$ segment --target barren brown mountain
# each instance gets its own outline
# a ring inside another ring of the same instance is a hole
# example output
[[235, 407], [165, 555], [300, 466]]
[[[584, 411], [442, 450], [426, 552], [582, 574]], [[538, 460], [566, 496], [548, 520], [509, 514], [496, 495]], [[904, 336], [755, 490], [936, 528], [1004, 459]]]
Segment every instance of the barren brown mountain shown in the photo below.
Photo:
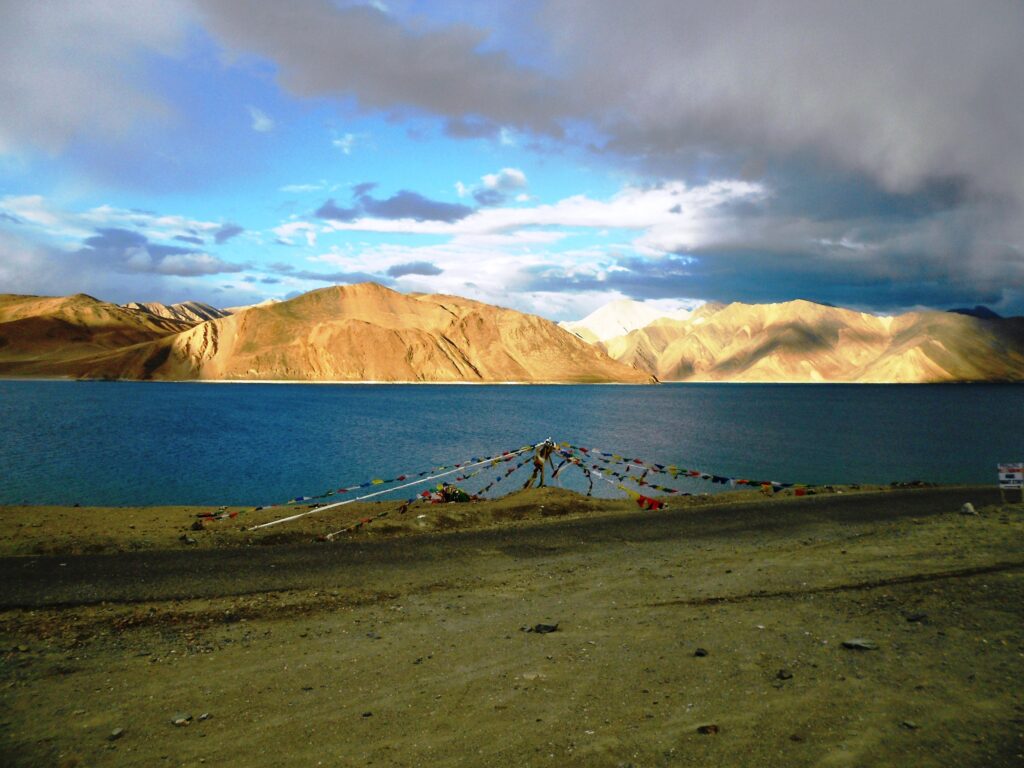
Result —
[[84, 370], [96, 356], [133, 345], [149, 342], [187, 330], [194, 323], [157, 316], [151, 313], [104, 302], [84, 294], [62, 297], [46, 297], [0, 294], [0, 375], [59, 375]]
[[[254, 307], [169, 335], [127, 340], [125, 347], [98, 349], [94, 355], [69, 357], [59, 348], [52, 349], [30, 369], [0, 368], [6, 372], [109, 378], [146, 379], [468, 382], [604, 382], [647, 383], [651, 376], [610, 359], [604, 352], [539, 317], [452, 296], [403, 294], [373, 283], [319, 289], [282, 303]], [[130, 312], [106, 304], [110, 311]]]
[[705, 305], [684, 321], [661, 319], [644, 328], [604, 342], [602, 346], [614, 358], [667, 381], [840, 382], [914, 383], [956, 381], [1024, 381], [1024, 318], [988, 319], [931, 310], [884, 317], [799, 300], [777, 304], [755, 305]]

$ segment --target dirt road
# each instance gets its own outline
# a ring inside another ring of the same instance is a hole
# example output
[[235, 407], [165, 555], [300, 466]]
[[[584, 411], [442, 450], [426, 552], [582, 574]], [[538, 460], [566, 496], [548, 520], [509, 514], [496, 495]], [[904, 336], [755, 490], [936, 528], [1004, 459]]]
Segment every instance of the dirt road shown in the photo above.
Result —
[[285, 590], [359, 587], [371, 583], [382, 589], [401, 589], [410, 579], [429, 580], [535, 558], [579, 557], [590, 551], [627, 553], [638, 542], [676, 542], [691, 548], [705, 543], [756, 537], [796, 537], [810, 525], [866, 526], [911, 517], [925, 517], [957, 510], [966, 498], [978, 506], [999, 502], [998, 490], [985, 487], [955, 489], [933, 488], [903, 490], [890, 493], [817, 496], [769, 502], [626, 514], [594, 519], [584, 518], [527, 527], [515, 527], [376, 540], [359, 537], [334, 542], [221, 549], [179, 549], [111, 554], [0, 558], [0, 609], [216, 597]]
[[[0, 559], [0, 649], [0, 750], [9, 765], [702, 766], [1021, 765], [1024, 755], [1024, 506], [1001, 506], [995, 493], [981, 489], [923, 489], [557, 521], [482, 530], [313, 544], [238, 546]], [[978, 517], [958, 514], [967, 499], [980, 509]], [[558, 627], [549, 634], [523, 631], [540, 624]]]

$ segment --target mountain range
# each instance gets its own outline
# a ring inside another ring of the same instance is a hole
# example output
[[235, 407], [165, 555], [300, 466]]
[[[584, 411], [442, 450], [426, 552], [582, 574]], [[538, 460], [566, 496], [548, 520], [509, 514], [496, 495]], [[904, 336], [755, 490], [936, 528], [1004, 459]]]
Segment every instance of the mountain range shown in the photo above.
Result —
[[117, 379], [438, 382], [596, 382], [647, 383], [657, 381], [818, 382], [869, 382], [1024, 381], [1024, 318], [1002, 318], [979, 307], [969, 313], [924, 311], [892, 316], [878, 316], [801, 300], [761, 305], [710, 303], [668, 314], [633, 300], [616, 301], [580, 321], [558, 325], [539, 317], [455, 296], [401, 293], [373, 283], [319, 289], [285, 301], [273, 301], [227, 310], [196, 302], [169, 305], [133, 303], [119, 306], [82, 294], [59, 298], [0, 294], [0, 375]]
[[607, 354], [542, 318], [457, 297], [400, 293], [372, 283], [318, 289], [283, 302], [257, 305], [201, 322], [186, 321], [139, 305], [119, 307], [82, 294], [61, 298], [0, 295], [0, 374], [114, 379], [471, 382], [605, 382], [648, 383], [652, 376], [611, 359]]
[[[706, 303], [683, 318], [661, 317], [643, 327], [595, 343], [615, 359], [667, 381], [816, 382], [907, 383], [962, 381], [1024, 381], [1024, 318], [1003, 318], [980, 307], [968, 312], [917, 311], [893, 316], [879, 316], [802, 300], [779, 303], [758, 305]], [[636, 316], [636, 309], [619, 302], [627, 320]], [[606, 328], [616, 322], [606, 316], [600, 320]], [[589, 334], [577, 332], [581, 338], [593, 338], [598, 332], [591, 330]]]

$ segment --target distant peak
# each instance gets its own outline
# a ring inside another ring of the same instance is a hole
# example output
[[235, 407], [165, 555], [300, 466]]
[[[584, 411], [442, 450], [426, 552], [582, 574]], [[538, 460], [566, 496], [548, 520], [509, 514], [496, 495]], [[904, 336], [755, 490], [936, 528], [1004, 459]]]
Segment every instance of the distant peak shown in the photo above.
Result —
[[972, 308], [956, 308], [948, 310], [951, 313], [969, 316], [981, 319], [991, 320], [1002, 319], [1002, 316], [987, 307], [979, 304]]
[[589, 341], [593, 340], [606, 341], [616, 337], [625, 335], [634, 330], [645, 327], [661, 319], [682, 320], [687, 319], [692, 314], [692, 310], [680, 309], [663, 309], [651, 303], [625, 298], [615, 300], [603, 305], [579, 321], [562, 323], [562, 327]]
[[379, 283], [371, 281], [366, 282], [343, 284], [338, 284], [315, 290], [309, 293], [321, 293], [330, 292], [346, 294], [351, 293], [357, 294], [362, 293], [399, 293]]
[[836, 305], [822, 301], [800, 297], [792, 301], [807, 303], [834, 309], [840, 308]]

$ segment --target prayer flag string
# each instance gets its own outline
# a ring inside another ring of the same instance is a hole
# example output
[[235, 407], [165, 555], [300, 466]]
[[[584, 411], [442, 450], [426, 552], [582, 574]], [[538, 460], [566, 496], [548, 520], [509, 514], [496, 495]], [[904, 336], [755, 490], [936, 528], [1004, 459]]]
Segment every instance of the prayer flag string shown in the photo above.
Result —
[[[455, 468], [425, 476], [420, 472], [418, 478], [400, 485], [325, 505], [315, 507], [306, 511], [250, 527], [249, 530], [256, 530], [296, 520], [308, 515], [404, 489], [456, 473], [463, 469], [468, 469], [496, 462], [508, 461], [520, 454], [535, 449], [535, 445], [527, 445], [513, 451], [506, 451], [498, 455], [467, 462], [461, 462]], [[328, 539], [340, 532], [329, 534]]]
[[[595, 448], [589, 448], [562, 442], [561, 447], [586, 456], [592, 461], [599, 461], [607, 465], [614, 464], [627, 467], [623, 474], [628, 474], [631, 480], [650, 487], [672, 493], [683, 493], [670, 489], [666, 489], [645, 481], [646, 474], [652, 472], [678, 478], [701, 480], [732, 487], [742, 486], [759, 488], [773, 493], [786, 488], [795, 488], [799, 496], [808, 489], [816, 487], [812, 485], [768, 480], [754, 480], [746, 478], [715, 474], [701, 470], [663, 464], [611, 453]], [[637, 474], [630, 474], [629, 469], [634, 470]]]

